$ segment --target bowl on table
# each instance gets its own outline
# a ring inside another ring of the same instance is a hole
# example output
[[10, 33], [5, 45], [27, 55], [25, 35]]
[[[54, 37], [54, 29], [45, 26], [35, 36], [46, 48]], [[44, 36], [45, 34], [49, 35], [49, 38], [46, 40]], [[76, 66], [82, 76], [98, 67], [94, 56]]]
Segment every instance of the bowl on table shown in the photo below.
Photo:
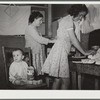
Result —
[[93, 46], [90, 48], [97, 51], [100, 47], [100, 46], [96, 45], [94, 46]]

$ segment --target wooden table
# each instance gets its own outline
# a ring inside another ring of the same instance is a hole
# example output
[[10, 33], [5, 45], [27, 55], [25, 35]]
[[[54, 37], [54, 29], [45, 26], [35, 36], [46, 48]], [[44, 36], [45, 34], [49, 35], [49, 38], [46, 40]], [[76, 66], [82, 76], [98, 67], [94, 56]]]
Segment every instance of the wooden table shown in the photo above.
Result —
[[87, 74], [96, 76], [95, 79], [95, 88], [96, 90], [99, 89], [99, 84], [98, 80], [99, 82], [98, 78], [100, 77], [100, 65], [92, 64], [86, 64], [78, 63], [74, 63], [71, 61], [69, 61], [71, 75], [72, 77], [71, 76], [72, 80], [72, 87], [73, 89], [77, 89], [81, 90], [82, 89], [81, 84], [82, 80], [82, 76], [80, 75], [85, 74]]

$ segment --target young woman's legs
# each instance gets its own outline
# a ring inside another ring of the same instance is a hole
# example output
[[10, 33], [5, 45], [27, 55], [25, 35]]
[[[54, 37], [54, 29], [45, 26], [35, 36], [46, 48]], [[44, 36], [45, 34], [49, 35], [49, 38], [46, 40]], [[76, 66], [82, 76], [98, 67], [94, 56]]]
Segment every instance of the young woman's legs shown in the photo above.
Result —
[[48, 88], [50, 88], [50, 80], [48, 75], [46, 78], [46, 83]]
[[47, 85], [48, 89], [50, 86], [50, 82], [49, 75], [45, 73], [44, 72], [45, 81]]
[[61, 89], [64, 90], [69, 89], [70, 79], [68, 78], [61, 78], [61, 83], [62, 81], [61, 85]]
[[59, 78], [55, 78], [53, 84], [52, 89], [55, 90], [59, 89], [61, 81], [61, 79]]

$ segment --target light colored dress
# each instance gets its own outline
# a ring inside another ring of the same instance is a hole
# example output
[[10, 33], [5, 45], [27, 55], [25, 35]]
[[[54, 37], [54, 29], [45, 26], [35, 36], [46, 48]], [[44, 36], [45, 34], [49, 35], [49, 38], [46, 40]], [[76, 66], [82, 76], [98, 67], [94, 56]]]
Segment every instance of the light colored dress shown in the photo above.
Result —
[[42, 71], [44, 73], [46, 73], [50, 75], [51, 76], [57, 77], [68, 78], [69, 76], [69, 68], [68, 59], [68, 55], [70, 51], [71, 45], [71, 41], [69, 35], [70, 34], [68, 30], [74, 29], [73, 28], [73, 21], [71, 16], [69, 15], [67, 16], [66, 16], [59, 20], [59, 26], [57, 32], [57, 40], [53, 46], [43, 66]]
[[27, 47], [25, 48], [30, 47], [32, 51], [32, 57], [33, 65], [37, 74], [38, 75], [42, 74], [41, 71], [41, 69], [43, 65], [45, 59], [44, 44], [48, 44], [49, 40], [49, 39], [42, 37], [42, 34], [40, 32], [39, 33], [37, 29], [30, 25], [26, 28], [25, 35], [25, 43], [26, 41], [25, 47]]
[[27, 70], [28, 66], [26, 62], [22, 61], [23, 62], [14, 62], [10, 65], [9, 72], [9, 81], [13, 83], [14, 83], [15, 79], [16, 81], [17, 76], [18, 76], [23, 79], [26, 80], [27, 80]]

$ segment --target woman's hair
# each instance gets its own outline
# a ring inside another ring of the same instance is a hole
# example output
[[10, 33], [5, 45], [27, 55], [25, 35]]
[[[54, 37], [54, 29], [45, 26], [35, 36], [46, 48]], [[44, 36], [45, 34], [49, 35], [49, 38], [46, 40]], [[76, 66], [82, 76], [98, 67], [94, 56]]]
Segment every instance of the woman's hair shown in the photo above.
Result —
[[79, 13], [83, 11], [87, 13], [86, 14], [88, 13], [88, 9], [85, 4], [74, 4], [74, 6], [73, 4], [69, 10], [68, 9], [68, 14], [70, 14], [70, 15], [75, 17], [78, 16]]
[[29, 18], [29, 23], [33, 23], [34, 19], [36, 19], [40, 17], [44, 17], [43, 16], [39, 11], [35, 11], [33, 12], [32, 12]]

